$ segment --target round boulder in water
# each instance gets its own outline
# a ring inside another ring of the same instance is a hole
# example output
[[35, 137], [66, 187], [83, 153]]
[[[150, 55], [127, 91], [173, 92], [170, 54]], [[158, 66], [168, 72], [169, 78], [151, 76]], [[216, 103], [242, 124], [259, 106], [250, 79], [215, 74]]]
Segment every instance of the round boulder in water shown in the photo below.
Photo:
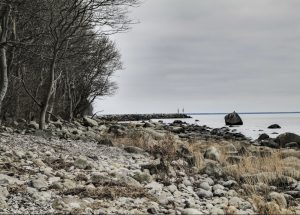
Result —
[[235, 112], [226, 115], [225, 117], [225, 121], [226, 125], [232, 126], [235, 125], [243, 125], [243, 122], [240, 116], [234, 111]]
[[277, 124], [273, 124], [268, 127], [270, 129], [280, 129], [281, 127]]

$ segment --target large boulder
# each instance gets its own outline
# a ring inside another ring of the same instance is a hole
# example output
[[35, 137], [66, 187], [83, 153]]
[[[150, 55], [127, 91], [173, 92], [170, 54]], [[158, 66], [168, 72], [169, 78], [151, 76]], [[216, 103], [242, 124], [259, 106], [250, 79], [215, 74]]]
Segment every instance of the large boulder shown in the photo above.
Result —
[[284, 133], [278, 136], [275, 140], [275, 142], [280, 143], [278, 144], [282, 147], [285, 147], [285, 145], [292, 142], [297, 143], [299, 144], [300, 142], [300, 136], [296, 134], [287, 132], [288, 133]]
[[235, 125], [243, 125], [243, 122], [240, 116], [234, 111], [235, 112], [226, 115], [225, 117], [225, 121], [226, 125], [230, 125], [228, 126]]

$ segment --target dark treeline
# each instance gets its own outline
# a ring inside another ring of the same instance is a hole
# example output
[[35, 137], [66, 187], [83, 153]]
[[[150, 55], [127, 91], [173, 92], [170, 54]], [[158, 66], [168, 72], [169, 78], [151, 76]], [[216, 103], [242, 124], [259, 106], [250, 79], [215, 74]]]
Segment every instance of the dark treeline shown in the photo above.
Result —
[[59, 117], [71, 121], [74, 117], [81, 116], [91, 109], [91, 105], [97, 97], [112, 95], [118, 86], [110, 79], [116, 70], [120, 70], [122, 66], [119, 53], [114, 44], [110, 39], [109, 35], [121, 32], [127, 31], [132, 21], [128, 16], [128, 8], [139, 5], [138, 0], [0, 0], [0, 101], [1, 119], [9, 118], [24, 118], [28, 120], [36, 119], [39, 123], [40, 129], [44, 129], [47, 121]]

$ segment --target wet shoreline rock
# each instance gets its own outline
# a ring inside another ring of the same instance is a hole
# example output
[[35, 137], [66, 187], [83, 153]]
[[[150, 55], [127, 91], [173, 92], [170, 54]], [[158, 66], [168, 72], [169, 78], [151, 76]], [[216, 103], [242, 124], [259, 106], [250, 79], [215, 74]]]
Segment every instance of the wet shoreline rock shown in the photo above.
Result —
[[238, 113], [237, 114], [234, 110], [234, 112], [226, 115], [225, 118], [225, 124], [229, 126], [242, 125], [243, 125], [243, 122], [241, 118]]

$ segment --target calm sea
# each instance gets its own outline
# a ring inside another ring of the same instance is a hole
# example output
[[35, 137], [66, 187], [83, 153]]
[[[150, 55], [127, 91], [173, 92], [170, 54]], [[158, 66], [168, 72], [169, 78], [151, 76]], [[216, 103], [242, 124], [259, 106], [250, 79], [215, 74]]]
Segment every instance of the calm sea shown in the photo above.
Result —
[[[282, 133], [287, 132], [291, 132], [300, 135], [300, 113], [275, 113], [271, 114], [240, 114], [241, 117], [245, 125], [231, 128], [230, 129], [234, 129], [253, 139], [257, 139], [260, 134], [265, 133], [269, 134], [271, 137], [275, 137]], [[201, 114], [197, 115], [198, 114], [193, 114], [190, 119], [181, 120], [191, 124], [206, 125], [212, 128], [220, 128], [225, 126], [224, 115], [222, 114], [212, 114], [206, 115]], [[279, 124], [281, 127], [281, 129], [268, 129], [268, 126], [272, 124]], [[167, 119], [162, 120], [167, 123], [174, 121], [174, 119]], [[196, 120], [200, 120], [197, 123]]]

